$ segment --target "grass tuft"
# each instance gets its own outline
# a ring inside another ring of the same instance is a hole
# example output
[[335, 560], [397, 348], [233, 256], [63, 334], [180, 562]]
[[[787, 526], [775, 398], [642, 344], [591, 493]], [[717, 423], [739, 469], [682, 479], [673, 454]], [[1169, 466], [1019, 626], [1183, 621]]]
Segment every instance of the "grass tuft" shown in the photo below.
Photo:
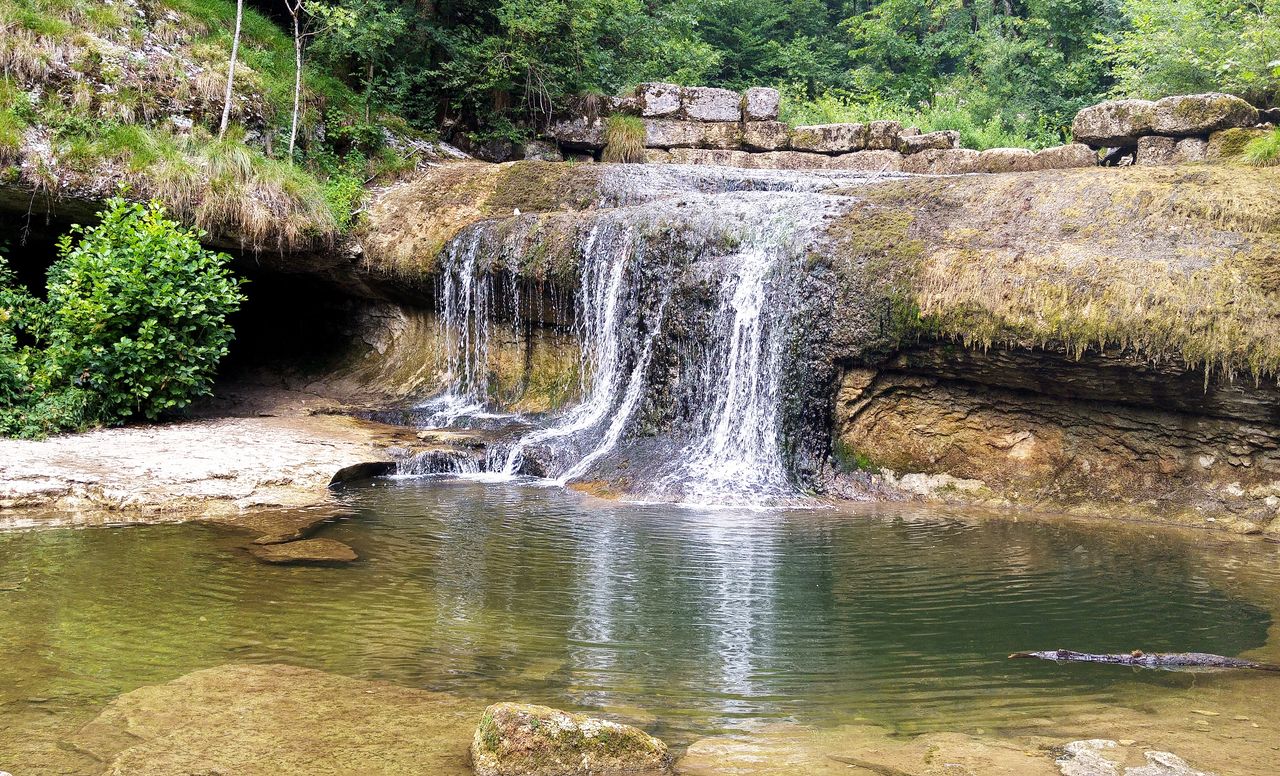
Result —
[[1271, 166], [1280, 165], [1280, 128], [1272, 130], [1269, 134], [1251, 140], [1245, 147], [1241, 156], [1242, 161], [1255, 166]]
[[614, 115], [609, 117], [605, 133], [606, 145], [602, 155], [602, 161], [620, 163], [642, 163], [645, 159], [645, 125], [640, 118], [622, 115]]

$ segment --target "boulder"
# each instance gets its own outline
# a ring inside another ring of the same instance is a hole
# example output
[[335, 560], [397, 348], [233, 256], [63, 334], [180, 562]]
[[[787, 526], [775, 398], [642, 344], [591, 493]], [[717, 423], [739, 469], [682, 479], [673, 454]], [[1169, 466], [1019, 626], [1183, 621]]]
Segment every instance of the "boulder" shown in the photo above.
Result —
[[899, 146], [902, 127], [901, 122], [889, 120], [876, 120], [868, 123], [865, 149], [870, 150], [887, 150], [896, 151]]
[[346, 564], [358, 559], [357, 553], [346, 544], [330, 539], [306, 539], [292, 542], [263, 545], [254, 545], [249, 548], [250, 553], [259, 560], [266, 563], [280, 565], [317, 565]]
[[1080, 143], [1074, 143], [1065, 145], [1043, 149], [1035, 153], [1035, 158], [1032, 163], [1032, 169], [1062, 169], [1098, 166], [1098, 154], [1088, 146]]
[[668, 774], [671, 770], [671, 758], [664, 743], [634, 727], [542, 706], [499, 702], [487, 708], [475, 732], [470, 749], [472, 767], [477, 776], [612, 776], [616, 774]]
[[978, 164], [979, 152], [971, 149], [928, 149], [904, 157], [902, 171], [911, 173], [934, 174], [961, 174], [975, 172]]
[[645, 148], [708, 148], [737, 149], [741, 143], [742, 132], [739, 123], [719, 122], [690, 122], [666, 119], [645, 119]]
[[761, 87], [750, 87], [743, 93], [741, 107], [743, 119], [748, 122], [761, 121], [773, 121], [778, 118], [780, 107], [780, 94], [776, 89]]
[[899, 150], [905, 154], [912, 154], [926, 150], [941, 150], [959, 148], [960, 142], [960, 132], [953, 130], [944, 130], [920, 134], [918, 128], [913, 135], [905, 132], [900, 134]]
[[775, 121], [747, 121], [743, 126], [743, 135], [742, 142], [743, 146], [751, 150], [762, 151], [772, 151], [786, 149], [789, 143], [790, 127], [784, 123]]
[[682, 87], [673, 84], [661, 83], [643, 83], [636, 87], [636, 96], [640, 116], [652, 118], [677, 116], [682, 106], [681, 101]]
[[1206, 135], [1217, 130], [1254, 126], [1260, 120], [1257, 109], [1236, 96], [1220, 93], [1172, 96], [1157, 101], [1154, 105], [1154, 133], [1159, 134], [1181, 136]]
[[1246, 128], [1232, 128], [1214, 132], [1209, 137], [1205, 151], [1204, 158], [1213, 159], [1229, 159], [1240, 155], [1248, 143], [1254, 139], [1268, 134], [1269, 130]]
[[524, 150], [524, 160], [559, 162], [564, 160], [563, 156], [555, 143], [539, 140], [535, 140], [526, 144]]
[[904, 158], [902, 154], [891, 150], [867, 150], [830, 157], [825, 167], [831, 169], [872, 172], [897, 172], [902, 170]]
[[1085, 108], [1078, 112], [1073, 121], [1072, 132], [1075, 141], [1095, 147], [1135, 147], [1139, 137], [1155, 132], [1156, 103], [1148, 100], [1127, 99], [1109, 101]]
[[575, 116], [554, 121], [548, 130], [548, 134], [552, 137], [562, 146], [575, 150], [602, 150], [605, 144], [605, 134], [606, 124], [602, 119], [585, 116]]
[[775, 151], [762, 153], [752, 154], [753, 167], [760, 169], [784, 169], [801, 170], [826, 168], [831, 161], [831, 157], [823, 154], [792, 151]]
[[832, 124], [798, 126], [793, 130], [790, 143], [793, 150], [819, 153], [838, 154], [866, 149], [867, 133], [866, 125], [858, 123]]
[[1036, 155], [1033, 151], [1023, 148], [994, 148], [980, 152], [976, 165], [976, 170], [981, 172], [998, 173], [1020, 171], [1025, 171], [1033, 169]]
[[1208, 142], [1199, 138], [1178, 138], [1163, 136], [1147, 136], [1139, 140], [1135, 161], [1139, 165], [1168, 165], [1203, 160]]
[[669, 155], [666, 161], [671, 163], [682, 164], [712, 165], [745, 168], [753, 167], [753, 154], [739, 150], [727, 150], [680, 148], [665, 152]]
[[741, 97], [738, 93], [726, 89], [703, 87], [687, 87], [682, 90], [683, 113], [686, 119], [694, 121], [715, 122], [738, 122], [741, 116]]

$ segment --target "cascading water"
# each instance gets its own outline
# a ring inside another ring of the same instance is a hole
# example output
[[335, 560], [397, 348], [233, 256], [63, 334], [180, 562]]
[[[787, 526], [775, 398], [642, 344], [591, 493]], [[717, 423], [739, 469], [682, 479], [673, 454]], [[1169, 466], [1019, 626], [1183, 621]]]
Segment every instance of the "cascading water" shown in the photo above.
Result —
[[[613, 166], [600, 183], [604, 207], [591, 211], [575, 242], [578, 274], [573, 331], [581, 346], [582, 400], [546, 424], [489, 450], [489, 477], [535, 473], [558, 485], [587, 478], [618, 482], [635, 499], [713, 504], [766, 505], [795, 502], [796, 493], [782, 449], [782, 374], [796, 330], [794, 297], [805, 257], [821, 237], [826, 220], [848, 208], [850, 199], [819, 193], [827, 188], [864, 182], [868, 175], [693, 168], [666, 166]], [[504, 241], [482, 222], [465, 230], [448, 246], [441, 274], [439, 310], [446, 355], [446, 390], [429, 405], [440, 408], [427, 423], [440, 426], [490, 410], [487, 365], [495, 314], [493, 272], [485, 257], [503, 256], [516, 269], [529, 241]]]

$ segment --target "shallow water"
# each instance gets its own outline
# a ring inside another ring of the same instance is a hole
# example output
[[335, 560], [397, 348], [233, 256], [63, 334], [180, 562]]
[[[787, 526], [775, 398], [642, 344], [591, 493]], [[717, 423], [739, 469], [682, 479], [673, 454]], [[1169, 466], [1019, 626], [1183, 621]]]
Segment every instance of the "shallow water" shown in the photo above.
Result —
[[[747, 512], [601, 502], [555, 488], [424, 478], [381, 481], [345, 492], [358, 517], [327, 528], [322, 535], [352, 544], [362, 560], [342, 569], [261, 566], [242, 552], [245, 537], [194, 525], [0, 533], [0, 713], [0, 749], [64, 718], [81, 720], [121, 692], [229, 661], [285, 662], [490, 700], [521, 699], [630, 717], [678, 745], [711, 733], [782, 719], [819, 727], [866, 720], [906, 732], [1016, 727], [1033, 719], [1062, 718], [1112, 703], [1141, 703], [1215, 681], [1212, 675], [1006, 660], [1011, 651], [1062, 647], [1091, 651], [1204, 651], [1233, 656], [1265, 645], [1274, 598], [1245, 592], [1280, 589], [1270, 544], [1224, 544], [1211, 553], [1177, 535], [1066, 524], [963, 519], [888, 507]], [[1233, 583], [1235, 568], [1254, 576], [1248, 588]]]

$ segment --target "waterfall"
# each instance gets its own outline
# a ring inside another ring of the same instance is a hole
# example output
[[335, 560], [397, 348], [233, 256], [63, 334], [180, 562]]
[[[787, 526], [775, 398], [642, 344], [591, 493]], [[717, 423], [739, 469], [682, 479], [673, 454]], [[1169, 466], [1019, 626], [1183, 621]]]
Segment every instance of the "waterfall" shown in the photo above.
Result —
[[[710, 504], [771, 505], [795, 499], [782, 446], [782, 373], [806, 322], [794, 320], [794, 301], [807, 254], [821, 238], [827, 220], [847, 208], [850, 199], [820, 193], [823, 189], [864, 181], [867, 175], [765, 171], [706, 171], [677, 167], [617, 166], [601, 182], [605, 206], [583, 215], [573, 242], [578, 269], [572, 330], [581, 348], [582, 401], [510, 441], [491, 446], [487, 475], [508, 478], [533, 470], [556, 485], [590, 478], [619, 483], [635, 499]], [[537, 241], [502, 239], [481, 222], [455, 237], [444, 252], [438, 306], [444, 349], [443, 392], [426, 405], [437, 408], [427, 423], [441, 425], [491, 411], [488, 366], [495, 310], [492, 258], [502, 257], [515, 274]]]

